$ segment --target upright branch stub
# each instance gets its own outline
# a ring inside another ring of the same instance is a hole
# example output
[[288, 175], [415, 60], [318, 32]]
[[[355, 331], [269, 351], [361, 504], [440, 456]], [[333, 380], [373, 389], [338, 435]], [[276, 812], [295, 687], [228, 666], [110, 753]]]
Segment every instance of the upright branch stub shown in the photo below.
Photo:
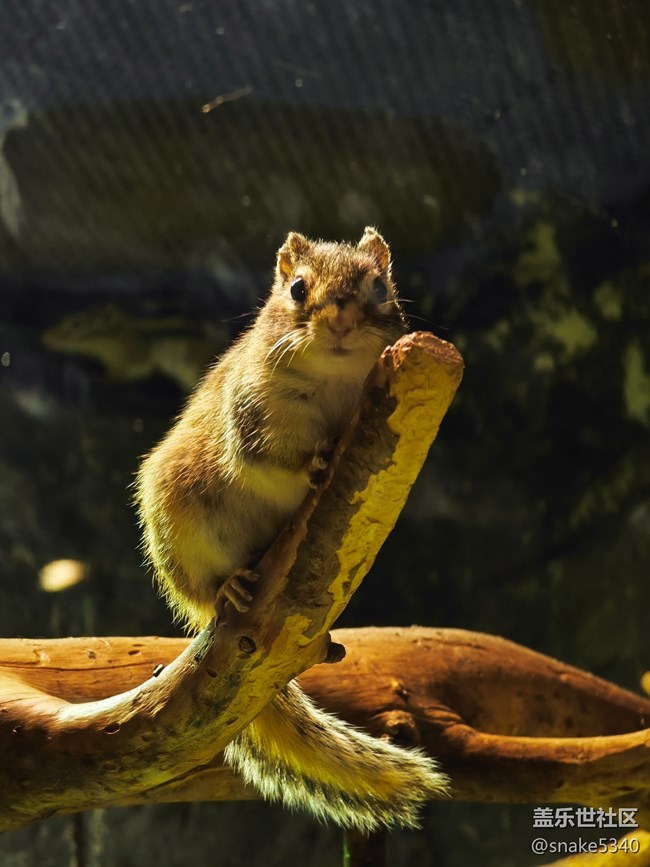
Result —
[[363, 578], [394, 525], [462, 377], [463, 361], [456, 348], [430, 334], [417, 333], [406, 336], [387, 349], [371, 374], [358, 411], [336, 449], [321, 490], [310, 495], [259, 565], [259, 590], [248, 614], [233, 616], [224, 630], [207, 627], [189, 647], [160, 673], [131, 691], [101, 701], [73, 704], [8, 677], [0, 686], [0, 830], [12, 829], [42, 816], [95, 807], [161, 785], [212, 759], [256, 715], [290, 679], [326, 657], [328, 631]]
[[[323, 661], [328, 631], [366, 575], [399, 515], [463, 375], [463, 360], [454, 346], [430, 334], [418, 332], [406, 336], [386, 349], [368, 379], [359, 406], [335, 450], [321, 489], [309, 496], [256, 569], [263, 576], [251, 611], [244, 617], [233, 617], [233, 628], [264, 633], [267, 654], [276, 640], [295, 642], [296, 649], [312, 643], [314, 654], [312, 662]], [[296, 657], [281, 653], [291, 665], [291, 677], [303, 670], [295, 666]]]
[[296, 610], [310, 612], [302, 631], [309, 640], [325, 633], [338, 617], [370, 568], [386, 538], [391, 532], [422, 466], [462, 377], [463, 361], [455, 347], [427, 333], [414, 333], [401, 338], [395, 345], [387, 348], [369, 378], [360, 404], [334, 455], [332, 483], [321, 493], [317, 509], [310, 514], [308, 533], [297, 548], [295, 561], [288, 574], [286, 591], [279, 600], [283, 619]]

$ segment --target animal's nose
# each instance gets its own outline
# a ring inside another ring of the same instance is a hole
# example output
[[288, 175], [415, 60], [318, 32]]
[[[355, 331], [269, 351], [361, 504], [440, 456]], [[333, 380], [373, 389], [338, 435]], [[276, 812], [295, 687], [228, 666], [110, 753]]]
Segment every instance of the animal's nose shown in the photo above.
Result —
[[330, 309], [327, 319], [327, 323], [330, 330], [338, 336], [344, 336], [354, 329], [357, 324], [357, 318], [355, 305], [348, 303], [342, 306], [338, 305]]

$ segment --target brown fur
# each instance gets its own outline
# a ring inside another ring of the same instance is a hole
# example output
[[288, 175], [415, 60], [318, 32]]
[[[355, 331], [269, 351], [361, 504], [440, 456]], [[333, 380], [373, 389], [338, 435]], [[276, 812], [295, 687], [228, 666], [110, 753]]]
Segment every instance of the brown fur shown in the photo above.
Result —
[[[389, 247], [376, 231], [368, 227], [358, 245], [310, 241], [298, 233], [290, 233], [278, 254], [274, 287], [254, 323], [207, 374], [169, 433], [142, 463], [137, 484], [137, 500], [144, 532], [145, 549], [161, 589], [175, 613], [194, 632], [214, 617], [215, 599], [221, 594], [233, 601], [229, 578], [236, 570], [250, 566], [275, 537], [308, 492], [313, 457], [319, 443], [337, 438], [352, 414], [367, 375], [384, 348], [406, 329], [391, 277]], [[229, 759], [268, 796], [301, 805], [344, 824], [367, 828], [394, 821], [413, 825], [415, 806], [429, 793], [439, 791], [444, 781], [427, 758], [367, 738], [345, 724], [314, 709], [293, 685], [283, 698], [279, 696], [229, 748]], [[293, 299], [292, 283], [303, 280], [304, 298]], [[295, 734], [297, 727], [311, 734], [299, 750]], [[377, 776], [382, 764], [393, 769], [381, 783]], [[348, 780], [356, 775], [361, 783], [355, 788]], [[339, 784], [339, 793], [332, 801], [331, 792]], [[337, 736], [322, 733], [323, 725]], [[401, 760], [403, 773], [395, 771]]]

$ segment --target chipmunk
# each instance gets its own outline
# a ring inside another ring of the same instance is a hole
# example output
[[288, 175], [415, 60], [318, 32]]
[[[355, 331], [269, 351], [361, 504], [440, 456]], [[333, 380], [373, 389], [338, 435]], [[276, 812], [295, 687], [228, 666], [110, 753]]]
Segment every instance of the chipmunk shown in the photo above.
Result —
[[[165, 439], [143, 460], [136, 483], [136, 500], [144, 533], [144, 547], [162, 592], [176, 614], [194, 632], [202, 628], [216, 615], [218, 626], [231, 608], [247, 611], [255, 574], [247, 570], [261, 549], [268, 547], [308, 493], [313, 473], [323, 466], [318, 444], [336, 439], [352, 416], [367, 376], [383, 350], [407, 330], [392, 279], [389, 246], [375, 229], [368, 227], [357, 245], [314, 241], [292, 231], [278, 252], [273, 287], [253, 324], [209, 371]], [[445, 791], [446, 779], [433, 761], [416, 750], [406, 750], [370, 736], [318, 708], [292, 681], [225, 750], [225, 759], [268, 798], [307, 809], [319, 817], [367, 831], [381, 825], [417, 826], [417, 808], [424, 800]]]

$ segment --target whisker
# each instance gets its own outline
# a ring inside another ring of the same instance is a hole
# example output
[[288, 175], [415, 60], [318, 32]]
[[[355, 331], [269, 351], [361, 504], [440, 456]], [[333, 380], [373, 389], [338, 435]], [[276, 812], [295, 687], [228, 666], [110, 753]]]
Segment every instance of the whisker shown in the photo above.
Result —
[[308, 335], [306, 340], [304, 341], [303, 342], [303, 348], [301, 353], [304, 357], [305, 350], [310, 347], [313, 343], [314, 341], [314, 337]]
[[301, 338], [301, 330], [295, 328], [294, 330], [282, 335], [271, 347], [267, 353], [265, 361], [271, 356], [273, 352], [280, 348], [284, 344], [293, 342], [297, 337]]
[[213, 321], [219, 324], [225, 324], [236, 321], [240, 320], [254, 317], [258, 314], [261, 309], [262, 308], [258, 306], [252, 310], [228, 317], [214, 320]]
[[289, 352], [293, 350], [293, 354], [289, 363], [293, 360], [295, 353], [304, 341], [306, 336], [304, 330], [298, 330], [290, 333], [291, 338], [283, 349], [276, 361], [271, 372], [271, 376], [273, 376], [280, 362], [285, 356]]
[[433, 321], [424, 317], [411, 313], [407, 313], [407, 318], [420, 321], [430, 326], [434, 329], [449, 332], [450, 328], [439, 323]]

